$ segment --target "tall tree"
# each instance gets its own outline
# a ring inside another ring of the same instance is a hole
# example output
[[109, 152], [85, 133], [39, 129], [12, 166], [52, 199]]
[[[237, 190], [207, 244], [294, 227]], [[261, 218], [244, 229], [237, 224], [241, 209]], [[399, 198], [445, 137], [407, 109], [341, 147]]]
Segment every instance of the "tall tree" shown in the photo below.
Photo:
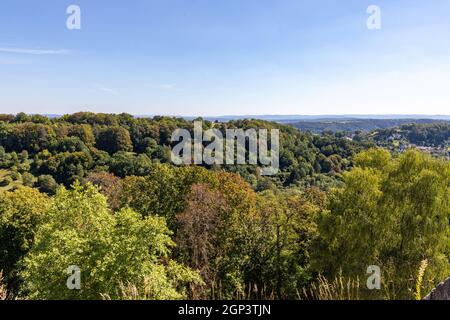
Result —
[[228, 208], [225, 200], [219, 192], [210, 189], [207, 185], [199, 184], [194, 184], [187, 198], [187, 203], [184, 212], [177, 215], [178, 230], [176, 240], [179, 255], [181, 260], [194, 270], [198, 270], [207, 287], [195, 287], [191, 288], [191, 298], [197, 299], [202, 298], [212, 298], [208, 294], [217, 279], [218, 271], [217, 263], [223, 253], [220, 247], [220, 241], [219, 237], [220, 229], [224, 227], [222, 223], [221, 218]]
[[118, 127], [107, 127], [103, 129], [98, 133], [97, 142], [97, 147], [102, 150], [106, 151], [111, 154], [121, 151], [127, 151], [125, 152], [133, 151], [133, 147], [129, 131], [122, 127], [116, 126]]
[[369, 151], [358, 156], [355, 160], [356, 167], [344, 175], [345, 186], [335, 190], [331, 195], [327, 210], [323, 212], [319, 224], [320, 236], [316, 242], [313, 257], [315, 269], [333, 278], [341, 269], [345, 276], [365, 278], [368, 266], [377, 264], [382, 270], [383, 291], [366, 293], [371, 297], [398, 298], [412, 298], [412, 290], [418, 269], [424, 259], [429, 261], [424, 283], [424, 290], [433, 288], [433, 282], [438, 282], [448, 275], [450, 268], [448, 263], [450, 239], [449, 219], [450, 215], [449, 189], [450, 181], [450, 165], [448, 161], [439, 160], [415, 151], [409, 151], [392, 160], [386, 151], [379, 149]]
[[[150, 299], [175, 299], [184, 297], [186, 286], [191, 282], [200, 282], [199, 277], [193, 272], [169, 259], [170, 250], [174, 245], [171, 239], [171, 233], [168, 229], [163, 218], [149, 217], [142, 219], [140, 215], [129, 209], [123, 209], [114, 214], [108, 209], [107, 200], [93, 185], [82, 186], [75, 184], [73, 190], [60, 189], [54, 198], [54, 202], [45, 215], [45, 221], [37, 231], [34, 245], [24, 260], [25, 269], [21, 272], [25, 280], [24, 292], [27, 292], [32, 299], [99, 299], [103, 296], [113, 299], [130, 298], [124, 287], [133, 286], [140, 295], [135, 298]], [[80, 290], [70, 290], [67, 284], [68, 276], [67, 271], [72, 265], [80, 269]]]
[[16, 294], [21, 283], [21, 279], [19, 275], [21, 269], [20, 263], [25, 254], [31, 249], [34, 242], [34, 236], [46, 210], [50, 206], [51, 201], [46, 195], [27, 187], [23, 187], [11, 192], [0, 192], [0, 273], [2, 270], [9, 290]]

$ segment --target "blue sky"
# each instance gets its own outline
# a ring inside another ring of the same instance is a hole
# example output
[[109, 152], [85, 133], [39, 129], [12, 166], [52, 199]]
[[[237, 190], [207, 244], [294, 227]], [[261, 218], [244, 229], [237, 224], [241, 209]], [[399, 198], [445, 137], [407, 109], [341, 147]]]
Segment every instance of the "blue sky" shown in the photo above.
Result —
[[[67, 113], [85, 111], [141, 114], [188, 115], [304, 114], [450, 114], [450, 2], [446, 0], [349, 0], [343, 1], [325, 0], [115, 0], [2, 0], [0, 7], [0, 113]], [[70, 31], [66, 27], [66, 9], [73, 3], [81, 8], [82, 29]], [[381, 30], [368, 30], [366, 9], [373, 3], [381, 8]]]

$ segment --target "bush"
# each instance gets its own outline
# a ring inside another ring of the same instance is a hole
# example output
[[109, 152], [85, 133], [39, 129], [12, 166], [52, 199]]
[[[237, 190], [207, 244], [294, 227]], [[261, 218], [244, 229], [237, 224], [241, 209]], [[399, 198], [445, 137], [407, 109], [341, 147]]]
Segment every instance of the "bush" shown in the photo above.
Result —
[[49, 175], [43, 175], [38, 177], [37, 185], [40, 191], [49, 194], [55, 194], [59, 186], [53, 177]]
[[18, 172], [12, 172], [11, 175], [10, 175], [13, 181], [17, 181], [21, 179], [22, 175]]
[[28, 172], [26, 172], [22, 174], [22, 182], [24, 186], [32, 187], [35, 183], [36, 182], [36, 178], [30, 173]]

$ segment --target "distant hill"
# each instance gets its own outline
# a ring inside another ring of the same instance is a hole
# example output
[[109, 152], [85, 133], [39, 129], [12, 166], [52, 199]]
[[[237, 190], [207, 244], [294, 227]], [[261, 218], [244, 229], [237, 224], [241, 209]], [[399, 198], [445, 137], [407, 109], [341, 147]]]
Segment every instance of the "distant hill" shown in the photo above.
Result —
[[[438, 120], [450, 121], [450, 115], [397, 115], [393, 114], [367, 115], [362, 114], [360, 115], [356, 114], [342, 115], [279, 115], [275, 114], [273, 115], [230, 115], [208, 116], [203, 116], [202, 118], [209, 121], [213, 121], [226, 122], [234, 120], [254, 119], [284, 123], [309, 122], [340, 121], [371, 120], [398, 120], [411, 119], [415, 120], [419, 119]], [[152, 118], [156, 116], [163, 116], [160, 114], [140, 114], [138, 115], [132, 115], [136, 118]], [[186, 120], [193, 120], [199, 117], [197, 116], [167, 115], [169, 117], [182, 118]], [[42, 115], [51, 119], [55, 118], [59, 118], [63, 116], [62, 114], [42, 114]]]
[[[386, 114], [382, 115], [245, 115], [213, 116], [202, 117], [206, 120], [224, 122], [235, 120], [250, 119], [256, 119], [290, 124], [298, 122], [321, 122], [328, 121], [326, 122], [343, 121], [370, 120], [415, 120], [419, 119], [426, 120], [439, 120], [450, 121], [450, 115], [391, 115]], [[182, 117], [189, 120], [196, 119], [194, 117]]]
[[338, 132], [343, 131], [347, 132], [366, 131], [366, 132], [375, 130], [396, 127], [408, 124], [430, 124], [443, 122], [450, 122], [450, 119], [423, 119], [425, 118], [417, 119], [412, 118], [394, 119], [362, 119], [364, 118], [356, 119], [333, 119], [312, 120], [306, 120], [289, 123], [291, 125], [302, 131], [307, 131], [315, 133], [319, 133], [327, 131], [334, 132]]

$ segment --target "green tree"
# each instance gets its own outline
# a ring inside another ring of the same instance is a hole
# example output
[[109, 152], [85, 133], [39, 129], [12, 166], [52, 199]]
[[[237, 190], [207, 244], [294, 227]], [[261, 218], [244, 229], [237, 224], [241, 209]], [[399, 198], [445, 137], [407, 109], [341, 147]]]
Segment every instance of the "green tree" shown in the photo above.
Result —
[[24, 255], [31, 249], [35, 233], [40, 222], [51, 201], [46, 195], [39, 192], [37, 190], [25, 187], [21, 187], [13, 192], [0, 192], [0, 272], [3, 271], [9, 290], [17, 293], [20, 282], [19, 272], [21, 268], [19, 264]]
[[152, 163], [150, 159], [147, 155], [143, 154], [136, 155], [136, 154], [128, 152], [121, 151], [114, 154], [111, 159], [109, 167], [111, 172], [121, 177], [132, 176], [141, 176], [148, 175], [151, 169]]
[[33, 187], [35, 182], [36, 182], [36, 178], [30, 173], [28, 172], [24, 172], [22, 175], [22, 181], [23, 185], [29, 187]]
[[127, 177], [123, 180], [121, 200], [122, 206], [129, 206], [144, 216], [153, 215], [157, 215], [165, 217], [171, 230], [175, 231], [176, 227], [176, 222], [175, 215], [183, 211], [185, 207], [186, 198], [192, 186], [197, 183], [204, 183], [210, 185], [217, 185], [218, 181], [214, 174], [203, 168], [197, 167], [190, 167], [176, 168], [163, 164], [153, 164], [150, 168], [148, 175], [144, 177]]
[[36, 183], [36, 187], [42, 192], [46, 193], [50, 195], [54, 195], [56, 192], [59, 186], [55, 180], [51, 175], [43, 175], [39, 176]]
[[325, 194], [316, 188], [305, 190], [266, 191], [258, 194], [257, 203], [258, 212], [252, 230], [254, 237], [253, 244], [254, 248], [251, 252], [251, 262], [247, 271], [247, 281], [252, 283], [257, 289], [254, 298], [262, 299], [267, 298], [272, 294], [278, 299], [297, 298], [299, 288], [306, 285], [312, 278], [309, 261], [311, 241], [317, 234], [316, 218], [325, 203]]
[[448, 161], [436, 159], [416, 151], [409, 151], [392, 160], [386, 151], [374, 149], [357, 156], [355, 162], [357, 167], [344, 174], [344, 187], [334, 190], [331, 195], [327, 210], [323, 212], [319, 224], [320, 236], [316, 242], [313, 257], [315, 269], [332, 278], [342, 270], [344, 276], [365, 278], [367, 267], [371, 265], [379, 265], [382, 271], [383, 291], [367, 293], [368, 297], [402, 299], [411, 298], [417, 271], [422, 261], [429, 260], [429, 265], [425, 274], [424, 291], [429, 290], [437, 283], [449, 275], [450, 269], [448, 262], [450, 239], [449, 227], [450, 207], [449, 199], [450, 165]]
[[88, 151], [81, 151], [79, 152], [68, 152], [58, 153], [54, 156], [50, 156], [41, 163], [40, 164], [38, 171], [43, 174], [49, 174], [53, 176], [58, 183], [62, 183], [68, 186], [78, 180], [84, 178], [88, 171], [93, 166], [93, 161], [92, 157]]
[[21, 152], [24, 150], [26, 150], [31, 153], [36, 153], [47, 148], [52, 142], [55, 137], [54, 130], [50, 126], [41, 124], [27, 123], [19, 123], [13, 127], [13, 131], [9, 134], [6, 143], [7, 149], [12, 151]]
[[129, 131], [122, 127], [107, 127], [101, 130], [98, 134], [97, 143], [97, 147], [102, 150], [106, 151], [111, 154], [121, 151], [127, 151], [125, 152], [133, 151], [133, 147]]
[[86, 124], [83, 124], [79, 125], [74, 125], [69, 128], [68, 133], [68, 134], [71, 138], [72, 136], [77, 137], [87, 146], [89, 147], [93, 147], [94, 146], [96, 142], [94, 133], [91, 126]]
[[[175, 299], [184, 297], [186, 286], [192, 282], [200, 282], [199, 277], [193, 272], [169, 259], [170, 250], [174, 245], [170, 237], [171, 233], [168, 229], [163, 218], [149, 217], [142, 219], [140, 215], [129, 209], [124, 209], [113, 214], [108, 207], [106, 198], [100, 194], [97, 188], [89, 184], [83, 187], [77, 184], [70, 190], [60, 188], [54, 199], [54, 203], [46, 213], [44, 223], [39, 227], [35, 239], [35, 244], [24, 260], [25, 269], [22, 273], [25, 280], [24, 292], [27, 292], [32, 299], [99, 299], [105, 296], [112, 299], [130, 298], [124, 287], [133, 286], [140, 295], [134, 298], [158, 299]], [[81, 290], [69, 290], [66, 284], [68, 277], [67, 268], [74, 265], [81, 269]]]

